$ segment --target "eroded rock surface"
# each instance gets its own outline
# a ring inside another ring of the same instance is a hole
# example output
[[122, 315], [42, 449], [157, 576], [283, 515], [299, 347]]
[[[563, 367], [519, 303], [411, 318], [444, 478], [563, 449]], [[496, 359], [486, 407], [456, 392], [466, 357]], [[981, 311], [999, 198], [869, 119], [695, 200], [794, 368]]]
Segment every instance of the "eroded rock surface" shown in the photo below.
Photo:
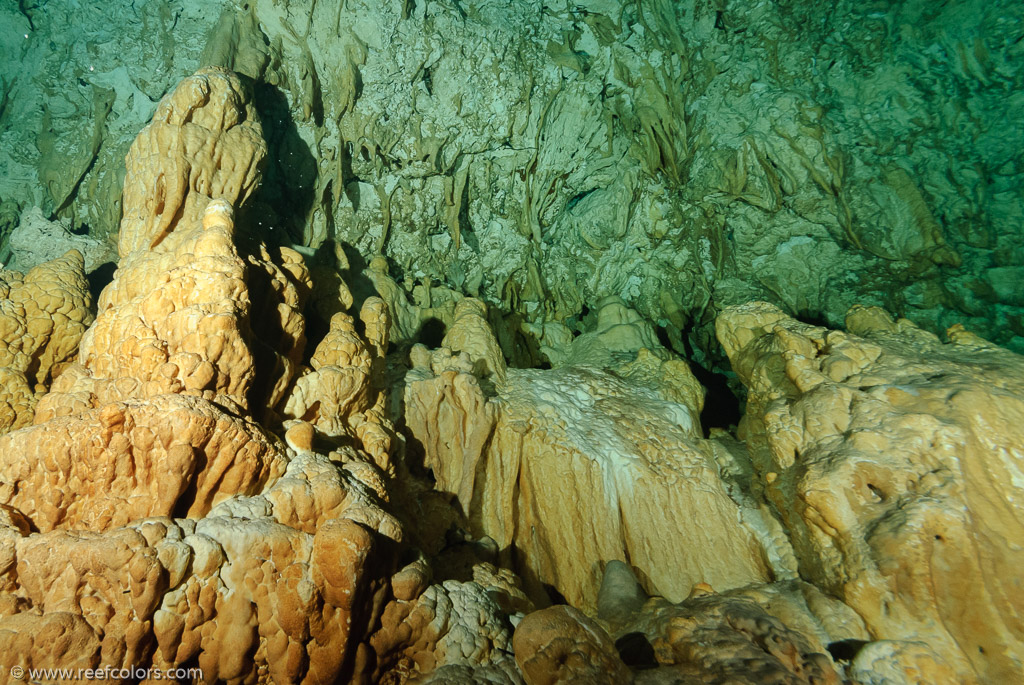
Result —
[[474, 581], [462, 582], [450, 580], [418, 589], [416, 596], [407, 595], [388, 605], [382, 617], [380, 630], [373, 636], [370, 643], [380, 657], [376, 681], [382, 683], [470, 682], [522, 683], [522, 679], [513, 659], [513, 626], [508, 617], [518, 608], [533, 608], [506, 571], [499, 572], [485, 564], [474, 567]]
[[343, 312], [335, 313], [331, 319], [329, 331], [314, 351], [308, 367], [303, 367], [290, 390], [282, 411], [284, 417], [311, 422], [319, 432], [332, 437], [346, 436], [359, 441], [381, 468], [388, 468], [393, 429], [385, 414], [385, 396], [380, 378], [388, 345], [390, 318], [388, 307], [381, 298], [373, 297], [364, 302], [360, 312], [360, 318], [367, 339], [356, 332], [353, 317]]
[[515, 632], [514, 643], [517, 661], [529, 685], [549, 685], [566, 682], [588, 682], [596, 685], [629, 684], [633, 682], [632, 673], [618, 657], [614, 644], [602, 627], [573, 607], [560, 605], [532, 613], [520, 623]]
[[116, 260], [116, 254], [111, 246], [87, 235], [76, 235], [72, 233], [67, 221], [48, 221], [38, 207], [31, 207], [22, 212], [16, 227], [11, 232], [2, 251], [10, 254], [3, 261], [6, 269], [26, 272], [44, 262], [60, 258], [70, 250], [76, 250], [84, 256], [84, 270], [88, 274], [104, 264]]
[[[5, 509], [0, 601], [0, 660], [7, 666], [174, 666], [194, 662], [207, 682], [324, 682], [367, 677], [354, 645], [365, 639], [390, 591], [387, 581], [402, 534], [400, 524], [382, 508], [388, 492], [370, 456], [350, 447], [322, 455], [295, 430], [291, 448], [253, 420], [267, 420], [290, 386], [304, 342], [303, 301], [310, 284], [300, 256], [286, 251], [242, 254], [235, 244], [233, 208], [255, 185], [262, 149], [259, 122], [236, 75], [213, 68], [186, 79], [165, 101], [130, 153], [119, 272], [100, 298], [100, 314], [82, 342], [79, 357], [40, 404], [33, 426], [6, 435], [0, 445], [0, 487]], [[64, 360], [52, 351], [41, 369]], [[43, 637], [60, 633], [68, 638], [45, 643]], [[334, 363], [359, 368], [348, 359]]]
[[129, 153], [119, 250], [122, 258], [114, 281], [101, 294], [98, 319], [81, 344], [80, 364], [72, 368], [40, 409], [43, 419], [114, 401], [170, 393], [190, 394], [259, 418], [281, 398], [296, 369], [304, 338], [301, 310], [311, 284], [299, 254], [283, 248], [273, 257], [266, 249], [244, 258], [234, 246], [233, 204], [245, 199], [257, 182], [256, 170], [265, 152], [259, 122], [236, 77], [223, 71], [209, 70], [187, 79], [161, 103], [152, 123], [142, 132]]
[[1020, 461], [1024, 451], [1024, 359], [958, 328], [950, 329], [950, 342], [943, 344], [933, 335], [877, 309], [853, 308], [848, 315], [846, 333], [798, 322], [771, 305], [757, 303], [729, 310], [718, 320], [719, 337], [750, 394], [740, 435], [747, 441], [762, 488], [789, 530], [802, 575], [856, 609], [874, 638], [924, 641], [964, 679], [998, 683], [1020, 672], [1024, 634], [1020, 626], [1024, 528], [1020, 505], [1021, 490]]
[[[674, 679], [693, 679], [698, 682], [798, 683], [837, 685], [842, 682], [829, 656], [814, 650], [804, 637], [767, 613], [753, 601], [744, 598], [707, 595], [692, 598], [677, 606], [651, 606], [645, 616], [632, 626], [629, 635], [642, 645], [646, 640], [658, 669], [648, 677], [640, 677], [636, 682], [670, 682]], [[643, 652], [637, 649], [632, 654], [639, 656]]]
[[[1020, 352], [1024, 343], [1021, 167], [1016, 162], [1024, 49], [1011, 0], [879, 3], [447, 0], [420, 3], [161, 1], [89, 8], [55, 0], [0, 8], [0, 262], [25, 253], [16, 223], [68, 241], [67, 227], [112, 245], [118, 222], [118, 270], [92, 317], [86, 278], [94, 258], [62, 250], [25, 273], [0, 272], [0, 433], [0, 520], [0, 667], [199, 666], [205, 681], [444, 683], [626, 682], [1011, 683], [1022, 669], [1022, 445], [1024, 370], [1020, 358], [955, 326], [948, 342], [871, 307], [854, 308], [840, 331], [797, 322], [793, 314], [839, 327], [850, 304], [883, 305], [936, 332], [956, 321]], [[725, 368], [726, 355], [749, 396], [739, 431], [699, 425], [705, 394], [689, 363]]]
[[[702, 392], [685, 363], [660, 350], [631, 347], [645, 337], [639, 322], [625, 323], [609, 313], [605, 345], [580, 337], [579, 364], [546, 371], [507, 369], [493, 396], [474, 372], [488, 369], [489, 331], [478, 312], [480, 340], [473, 345], [460, 341], [463, 351], [455, 356], [447, 346], [431, 353], [421, 347], [413, 350], [413, 368], [407, 380], [406, 421], [413, 436], [423, 446], [425, 463], [435, 473], [440, 491], [452, 493], [475, 533], [493, 538], [509, 564], [514, 555], [532, 593], [542, 597], [541, 582], [555, 586], [572, 605], [594, 609], [605, 560], [628, 559], [641, 572], [649, 590], [678, 600], [684, 598], [695, 583], [708, 582], [725, 589], [767, 579], [770, 572], [758, 539], [740, 523], [740, 509], [728, 496], [718, 476], [711, 447], [700, 435], [699, 415]], [[608, 362], [605, 368], [587, 364], [588, 359]], [[664, 544], [665, 531], [672, 531], [673, 544]], [[606, 305], [614, 312], [623, 309], [620, 302]]]
[[79, 252], [72, 250], [58, 258], [34, 267], [25, 274], [0, 268], [0, 391], [0, 434], [30, 424], [38, 400], [49, 389], [51, 382], [71, 364], [77, 352], [81, 337], [93, 319], [91, 296], [83, 269], [85, 261]]
[[327, 240], [354, 244], [367, 262], [382, 255], [401, 267], [404, 291], [437, 282], [543, 325], [554, 320], [582, 333], [594, 303], [615, 295], [652, 322], [659, 321], [680, 352], [685, 342], [711, 358], [720, 356], [711, 327], [721, 307], [760, 298], [836, 326], [854, 302], [885, 306], [937, 331], [958, 321], [1019, 353], [1024, 347], [1021, 232], [1024, 182], [1015, 157], [1024, 121], [1020, 103], [1024, 74], [1016, 0], [957, 0], [939, 5], [920, 0], [900, 4], [666, 0], [367, 2], [192, 2], [151, 2], [127, 15], [107, 5], [82, 15], [73, 3], [19, 4], [0, 9], [0, 114], [8, 125], [0, 131], [0, 194], [106, 236], [117, 230], [122, 156], [165, 92], [199, 64], [229, 67], [258, 83], [272, 151], [255, 229], [315, 251]]

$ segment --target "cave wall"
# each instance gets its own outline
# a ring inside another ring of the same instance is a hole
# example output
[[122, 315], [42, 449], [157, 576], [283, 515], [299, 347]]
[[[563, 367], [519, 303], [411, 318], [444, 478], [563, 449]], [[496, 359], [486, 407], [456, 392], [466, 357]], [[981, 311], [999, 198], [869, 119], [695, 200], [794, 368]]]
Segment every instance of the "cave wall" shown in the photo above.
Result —
[[222, 64], [254, 79], [272, 153], [264, 189], [268, 233], [311, 248], [333, 238], [355, 246], [364, 257], [384, 254], [403, 282], [435, 281], [525, 315], [533, 322], [557, 320], [577, 329], [589, 303], [614, 294], [664, 328], [679, 349], [688, 334], [698, 353], [713, 350], [709, 322], [722, 306], [754, 298], [772, 300], [791, 313], [836, 324], [851, 303], [879, 304], [935, 330], [957, 321], [1013, 349], [1024, 349], [1020, 283], [1023, 279], [1020, 135], [1024, 126], [1021, 26], [1010, 2], [889, 3], [617, 2], [309, 2], [197, 3], [156, 0], [81, 9], [64, 2], [27, 2], [2, 9], [0, 198], [70, 219], [76, 229], [107, 237], [118, 224], [121, 157], [170, 85], [201, 64]]
[[[28, 224], [40, 235], [120, 249], [119, 267], [90, 328], [96, 259], [70, 251], [47, 266], [3, 273], [4, 427], [16, 429], [0, 443], [0, 606], [10, 655], [44, 653], [50, 630], [86, 635], [93, 666], [116, 644], [121, 662], [167, 648], [167, 664], [202, 651], [215, 678], [261, 677], [236, 655], [287, 665], [288, 675], [352, 672], [371, 682], [403, 682], [414, 673], [538, 682], [556, 667], [627, 680], [626, 666], [684, 675], [775, 669], [833, 683], [837, 661], [857, 683], [889, 670], [920, 681], [1003, 682], [1020, 668], [1018, 485], [1021, 358], [986, 341], [1024, 352], [1020, 85], [1024, 30], [1012, 2], [882, 3], [528, 1], [348, 2], [121, 2], [95, 8], [68, 1], [23, 0], [0, 10], [0, 262], [19, 265]], [[208, 582], [185, 571], [196, 519], [224, 529], [223, 598], [245, 585], [254, 594], [222, 614], [174, 594]], [[138, 550], [147, 612], [164, 602], [150, 629], [131, 635], [107, 627], [131, 624], [125, 600], [78, 593], [96, 575], [111, 589], [126, 586], [124, 549]], [[705, 422], [702, 366], [726, 365], [747, 396], [743, 421]], [[119, 562], [78, 568], [56, 592], [84, 598], [72, 626], [24, 569], [43, 562], [53, 578], [82, 558]], [[268, 630], [237, 651], [218, 642], [236, 623]], [[262, 603], [290, 567], [296, 595], [281, 595], [294, 614]], [[361, 634], [332, 633], [315, 654], [308, 636], [357, 616]], [[262, 567], [267, 526], [277, 531], [281, 568]], [[209, 626], [183, 638], [177, 622], [195, 610]], [[604, 628], [566, 606], [530, 613], [562, 598], [599, 617]], [[652, 649], [646, 657], [608, 641], [602, 631]], [[223, 460], [244, 476], [215, 479]], [[119, 548], [91, 546], [114, 530]], [[356, 575], [327, 581], [321, 566]], [[931, 333], [954, 324], [948, 345]], [[41, 329], [64, 315], [68, 330]]]

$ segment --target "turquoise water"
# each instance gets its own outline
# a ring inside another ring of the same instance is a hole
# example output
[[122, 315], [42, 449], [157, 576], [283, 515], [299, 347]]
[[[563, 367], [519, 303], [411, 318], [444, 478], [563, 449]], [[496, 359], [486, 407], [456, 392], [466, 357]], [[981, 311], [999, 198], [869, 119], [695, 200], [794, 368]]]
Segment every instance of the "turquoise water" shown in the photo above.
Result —
[[380, 3], [121, 1], [106, 3], [4, 0], [0, 19], [0, 261], [12, 261], [10, 236], [29, 208], [109, 245], [118, 228], [124, 154], [165, 93], [201, 65], [220, 64], [242, 73], [253, 90], [271, 154], [246, 229], [256, 239], [317, 249], [335, 243], [366, 260], [382, 253], [399, 281], [429, 282], [474, 295], [534, 322], [559, 321], [579, 332], [591, 325], [587, 314], [603, 297], [619, 297], [658, 327], [672, 347], [710, 363], [719, 357], [709, 324], [722, 306], [752, 299], [768, 299], [795, 315], [837, 327], [855, 302], [881, 306], [938, 333], [956, 322], [1016, 351], [1024, 351], [1024, 68], [1024, 29], [1020, 2], [753, 2], [408, 2]]

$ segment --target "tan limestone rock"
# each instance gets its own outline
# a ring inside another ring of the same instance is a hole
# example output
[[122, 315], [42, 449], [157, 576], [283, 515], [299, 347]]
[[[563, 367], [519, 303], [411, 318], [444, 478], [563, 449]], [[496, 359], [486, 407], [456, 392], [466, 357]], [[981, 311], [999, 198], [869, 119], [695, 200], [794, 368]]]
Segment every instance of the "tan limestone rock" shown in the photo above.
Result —
[[805, 637], [768, 613], [751, 599], [735, 596], [721, 596], [707, 589], [696, 591], [687, 601], [675, 605], [659, 600], [652, 601], [628, 628], [628, 633], [646, 649], [625, 653], [625, 658], [645, 657], [654, 662], [639, 665], [658, 666], [656, 673], [662, 680], [652, 674], [639, 682], [752, 683], [776, 683], [818, 685], [839, 685], [842, 681], [828, 654], [815, 651]]
[[859, 650], [850, 667], [851, 681], [857, 685], [910, 685], [916, 683], [957, 683], [955, 670], [926, 644], [921, 642], [881, 640], [867, 644]]
[[23, 427], [31, 423], [38, 398], [49, 389], [51, 383], [74, 359], [81, 337], [93, 319], [91, 308], [92, 301], [85, 275], [83, 257], [75, 250], [71, 250], [61, 257], [34, 267], [25, 274], [0, 269], [0, 433]]
[[297, 368], [304, 342], [304, 322], [300, 313], [312, 284], [299, 254], [284, 247], [272, 252], [265, 247], [245, 258], [234, 245], [234, 208], [254, 189], [265, 148], [258, 119], [237, 76], [213, 67], [188, 78], [161, 102], [153, 121], [137, 138], [128, 156], [119, 249], [122, 259], [114, 280], [100, 296], [98, 319], [83, 340], [77, 369], [46, 399], [44, 417], [61, 415], [123, 399], [169, 393], [197, 395], [243, 414], [254, 408], [258, 420], [281, 399]]
[[[363, 274], [372, 284], [379, 297], [386, 303], [393, 319], [391, 334], [393, 339], [406, 341], [417, 340], [425, 325], [433, 321], [439, 322], [445, 326], [451, 325], [454, 319], [454, 309], [457, 302], [463, 298], [461, 294], [447, 287], [434, 287], [428, 282], [414, 286], [410, 281], [400, 286], [390, 275], [386, 258], [379, 256], [372, 258]], [[412, 293], [412, 300], [408, 297], [408, 292]]]
[[[275, 311], [283, 341], [261, 339], [248, 323], [254, 308], [247, 280], [257, 269], [248, 269], [233, 245], [231, 209], [219, 201], [209, 204], [205, 220], [186, 233], [182, 228], [174, 244], [158, 251], [133, 253], [121, 266], [113, 282], [102, 292], [96, 324], [83, 336], [79, 362], [40, 407], [42, 419], [77, 411], [76, 397], [92, 406], [134, 397], [146, 397], [168, 393], [192, 394], [234, 410], [245, 411], [256, 397], [250, 397], [258, 388], [267, 400], [283, 396], [283, 388], [293, 373], [304, 341], [301, 314], [303, 280], [307, 279], [300, 261], [292, 262], [297, 278], [268, 261], [263, 263], [269, 273], [264, 279], [282, 293]], [[280, 343], [282, 363], [255, 364], [260, 357], [257, 346]]]
[[825, 654], [832, 643], [848, 641], [869, 641], [870, 636], [860, 616], [852, 609], [837, 599], [823, 592], [815, 586], [801, 580], [795, 579], [758, 585], [753, 585], [721, 593], [721, 598], [734, 598], [752, 601], [764, 612], [800, 635], [813, 652]]
[[138, 250], [153, 250], [180, 227], [188, 230], [201, 220], [208, 201], [219, 198], [232, 207], [241, 205], [256, 187], [266, 148], [256, 111], [237, 76], [225, 69], [208, 67], [182, 81], [159, 105], [150, 124], [146, 126], [133, 143], [126, 160], [128, 170], [123, 193], [123, 211], [118, 248], [122, 258]]
[[571, 365], [603, 368], [613, 365], [623, 357], [632, 358], [639, 349], [661, 350], [652, 326], [635, 311], [628, 308], [618, 297], [609, 297], [601, 302], [597, 311], [597, 320], [594, 329], [575, 338], [554, 365], [558, 366]]
[[668, 359], [665, 350], [626, 352], [628, 341], [612, 354], [590, 345], [592, 359], [622, 358], [615, 372], [584, 365], [542, 370], [509, 369], [493, 398], [473, 373], [474, 365], [468, 355], [413, 348], [405, 395], [406, 422], [441, 491], [453, 494], [474, 535], [491, 537], [502, 552], [502, 564], [512, 564], [512, 548], [531, 597], [537, 600], [546, 596], [541, 583], [553, 586], [572, 604], [590, 611], [595, 608], [604, 561], [628, 559], [639, 570], [647, 590], [681, 601], [695, 583], [706, 581], [724, 589], [767, 580], [769, 572], [764, 553], [754, 535], [740, 523], [740, 508], [729, 498], [718, 473], [711, 444], [700, 437], [698, 415], [703, 393], [682, 361]]
[[1006, 682], [1020, 672], [1024, 658], [1024, 595], [1019, 591], [1024, 567], [1024, 518], [1020, 513], [1021, 474], [1018, 463], [1024, 455], [1024, 359], [955, 328], [947, 345], [904, 320], [895, 321], [879, 309], [854, 308], [847, 319], [848, 333], [796, 322], [771, 305], [755, 303], [727, 310], [717, 321], [718, 334], [737, 373], [749, 389], [747, 412], [741, 425], [760, 483], [790, 533], [802, 576], [843, 600], [862, 616], [873, 639], [925, 642], [965, 682]]
[[21, 511], [42, 532], [57, 528], [81, 528], [98, 531], [121, 526], [141, 517], [180, 515], [201, 518], [218, 502], [232, 495], [252, 495], [284, 472], [286, 461], [277, 446], [256, 424], [227, 415], [203, 399], [174, 395], [160, 395], [147, 400], [114, 403], [73, 416], [61, 417], [0, 437], [0, 501]]
[[9, 367], [0, 367], [0, 386], [3, 390], [0, 399], [0, 431], [6, 432], [8, 430], [17, 429], [29, 424], [32, 418], [37, 401], [36, 397], [28, 383], [23, 372], [14, 370]]
[[477, 671], [495, 670], [511, 683], [521, 682], [512, 655], [512, 626], [502, 605], [510, 603], [509, 592], [516, 594], [518, 589], [496, 585], [482, 577], [477, 580], [464, 582], [449, 580], [427, 587], [415, 600], [398, 600], [387, 604], [381, 619], [381, 627], [369, 641], [380, 659], [374, 682], [391, 684], [422, 682], [421, 677], [448, 667], [462, 667], [476, 678]]
[[468, 355], [475, 365], [474, 374], [482, 378], [492, 377], [496, 381], [504, 381], [506, 368], [505, 360], [497, 341], [487, 321], [487, 306], [482, 301], [467, 297], [455, 304], [454, 319], [442, 342], [442, 346], [456, 353], [462, 352]]
[[379, 381], [388, 347], [390, 316], [388, 307], [381, 298], [371, 297], [364, 302], [360, 314], [366, 337], [358, 335], [353, 317], [343, 312], [335, 313], [331, 320], [330, 329], [313, 353], [309, 367], [303, 369], [286, 396], [282, 413], [287, 419], [300, 419], [314, 425], [317, 431], [332, 437], [347, 436], [357, 440], [381, 468], [388, 469], [393, 428], [385, 417], [383, 387]]
[[[295, 530], [268, 517], [248, 518], [214, 515], [198, 520], [148, 519], [105, 533], [55, 531], [18, 540], [16, 565], [4, 573], [18, 578], [17, 589], [4, 593], [5, 607], [19, 602], [32, 610], [0, 615], [0, 633], [11, 637], [0, 644], [5, 665], [106, 665], [116, 668], [148, 663], [162, 669], [192, 661], [202, 669], [204, 681], [257, 680], [256, 673], [265, 673], [260, 682], [289, 682], [307, 678], [322, 682], [344, 678], [353, 671], [354, 650], [347, 649], [350, 638], [358, 642], [368, 627], [364, 605], [373, 605], [382, 586], [371, 579], [389, 562], [378, 553], [374, 534], [345, 516], [329, 520], [314, 534]], [[33, 641], [32, 631], [63, 621], [70, 638], [43, 645]]]
[[305, 344], [305, 324], [303, 310], [312, 286], [309, 273], [300, 254], [296, 251], [286, 247], [271, 248], [261, 245], [258, 253], [247, 256], [246, 281], [249, 295], [248, 326], [250, 330], [247, 335], [256, 366], [253, 386], [249, 393], [251, 413], [259, 420], [275, 421], [280, 419], [271, 409], [284, 399], [294, 378], [299, 372]]
[[558, 683], [584, 682], [596, 685], [628, 685], [634, 681], [632, 673], [619, 658], [613, 641], [599, 624], [571, 606], [559, 605], [531, 613], [523, 619], [517, 627], [513, 638], [516, 660], [528, 685], [554, 685]]
[[100, 666], [100, 638], [84, 617], [71, 611], [56, 611], [48, 614], [23, 613], [0, 616], [0, 654], [5, 660], [5, 676], [11, 667], [20, 666], [26, 670], [36, 668], [88, 669]]
[[406, 417], [411, 431], [423, 445], [426, 465], [440, 478], [441, 489], [455, 494], [464, 511], [468, 511], [475, 495], [478, 464], [485, 458], [485, 452], [497, 421], [498, 408], [486, 398], [477, 378], [470, 374], [449, 370], [436, 377], [426, 373], [409, 384], [406, 399]]
[[[648, 598], [639, 586], [630, 565], [615, 561], [607, 563], [598, 604], [598, 618], [616, 640], [616, 647], [623, 661], [636, 671], [638, 683], [715, 682], [838, 683], [830, 654], [839, 645], [854, 652], [870, 640], [862, 619], [849, 607], [804, 581], [794, 580], [751, 585], [717, 594], [709, 583], [696, 583], [684, 601], [674, 604], [660, 597]], [[847, 651], [842, 659], [851, 659]]]
[[[163, 101], [153, 122], [140, 136], [129, 155], [119, 271], [100, 299], [100, 315], [81, 346], [79, 362], [66, 368], [35, 414], [35, 424], [0, 438], [0, 647], [0, 662], [6, 667], [170, 667], [194, 663], [204, 682], [369, 682], [368, 639], [391, 590], [390, 577], [403, 536], [399, 522], [382, 507], [389, 496], [386, 478], [370, 456], [346, 444], [321, 455], [311, 423], [292, 423], [284, 445], [256, 421], [280, 427], [274, 407], [284, 403], [304, 347], [303, 304], [312, 284], [299, 252], [261, 247], [246, 255], [235, 244], [234, 208], [254, 188], [264, 148], [256, 115], [236, 76], [214, 68], [188, 78]], [[364, 357], [377, 362], [387, 349], [388, 312], [372, 301], [365, 309], [366, 341], [350, 326], [326, 344], [323, 362], [343, 374], [351, 368], [369, 376]], [[364, 443], [380, 447], [380, 436], [371, 429], [352, 430]], [[382, 393], [363, 409], [368, 416], [383, 406]]]

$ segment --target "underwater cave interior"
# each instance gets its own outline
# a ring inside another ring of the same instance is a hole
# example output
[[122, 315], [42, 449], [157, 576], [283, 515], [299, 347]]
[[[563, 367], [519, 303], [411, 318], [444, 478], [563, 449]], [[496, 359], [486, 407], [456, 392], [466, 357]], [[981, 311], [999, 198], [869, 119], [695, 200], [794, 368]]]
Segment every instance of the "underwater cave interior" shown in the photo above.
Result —
[[0, 673], [46, 681], [45, 669], [98, 670], [109, 682], [382, 683], [1010, 683], [1024, 670], [1024, 238], [1024, 8], [1019, 0], [249, 0], [3, 0], [0, 12]]

